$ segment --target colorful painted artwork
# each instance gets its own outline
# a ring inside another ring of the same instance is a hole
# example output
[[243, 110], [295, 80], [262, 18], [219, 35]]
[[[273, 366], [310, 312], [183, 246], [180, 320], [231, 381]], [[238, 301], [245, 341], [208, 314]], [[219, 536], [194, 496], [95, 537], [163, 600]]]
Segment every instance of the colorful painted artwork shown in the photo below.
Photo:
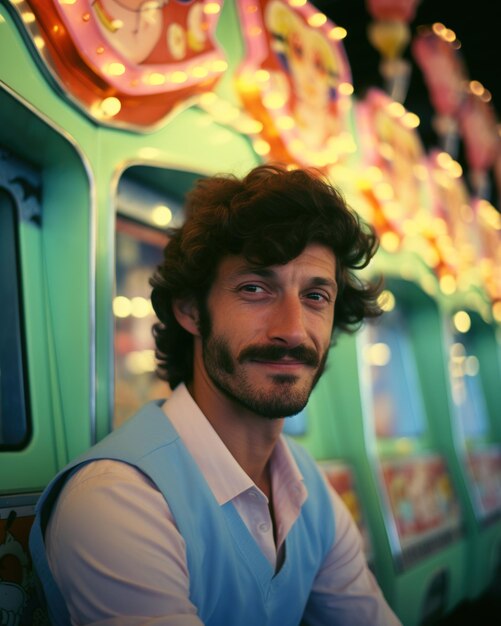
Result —
[[190, 98], [211, 88], [228, 67], [224, 55], [214, 39], [221, 8], [221, 0], [55, 0], [27, 0], [16, 5], [23, 17], [28, 6], [35, 19], [23, 19], [42, 59], [63, 92], [89, 115], [102, 123], [139, 129], [149, 129], [163, 121], [168, 114], [185, 105]]
[[246, 48], [245, 58], [237, 73], [237, 89], [247, 109], [263, 126], [262, 137], [270, 145], [267, 158], [323, 168], [336, 163], [353, 150], [353, 139], [349, 130], [349, 115], [352, 89], [349, 65], [334, 25], [309, 3], [293, 7], [281, 0], [240, 0], [239, 5]]
[[453, 488], [449, 472], [442, 457], [434, 454], [410, 458], [384, 461], [381, 465], [381, 478], [395, 523], [400, 544], [403, 550], [419, 543], [458, 529], [461, 522], [459, 502]]

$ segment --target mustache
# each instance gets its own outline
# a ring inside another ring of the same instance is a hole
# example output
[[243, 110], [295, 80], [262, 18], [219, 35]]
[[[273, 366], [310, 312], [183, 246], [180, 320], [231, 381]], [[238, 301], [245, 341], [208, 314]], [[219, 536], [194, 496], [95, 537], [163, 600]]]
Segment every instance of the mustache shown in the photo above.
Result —
[[237, 359], [239, 363], [249, 360], [280, 361], [284, 356], [301, 362], [308, 366], [317, 367], [320, 363], [320, 358], [317, 352], [311, 348], [301, 345], [290, 348], [278, 345], [251, 345], [241, 351]]

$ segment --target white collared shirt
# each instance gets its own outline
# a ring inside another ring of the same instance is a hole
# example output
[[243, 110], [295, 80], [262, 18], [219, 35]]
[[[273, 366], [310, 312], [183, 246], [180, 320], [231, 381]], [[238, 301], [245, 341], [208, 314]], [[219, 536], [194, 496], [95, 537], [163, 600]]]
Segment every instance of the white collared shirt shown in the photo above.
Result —
[[[49, 524], [46, 535], [47, 552], [51, 570], [65, 598], [74, 625], [92, 624], [102, 626], [137, 626], [145, 624], [159, 626], [198, 626], [202, 624], [189, 597], [189, 577], [184, 540], [177, 529], [166, 501], [155, 485], [139, 471], [126, 464], [109, 460], [99, 460], [86, 465], [65, 486]], [[231, 500], [260, 548], [273, 566], [280, 560], [285, 538], [298, 516], [307, 494], [300, 471], [282, 437], [278, 441], [272, 455], [270, 466], [276, 528], [276, 545], [267, 498], [238, 464], [196, 404], [184, 385], [179, 385], [164, 406], [164, 410], [203, 474], [218, 503], [222, 505]], [[359, 532], [341, 498], [330, 488], [335, 518], [335, 538], [333, 546], [315, 580], [305, 618], [309, 626], [397, 626], [399, 622], [389, 608], [365, 562]]]

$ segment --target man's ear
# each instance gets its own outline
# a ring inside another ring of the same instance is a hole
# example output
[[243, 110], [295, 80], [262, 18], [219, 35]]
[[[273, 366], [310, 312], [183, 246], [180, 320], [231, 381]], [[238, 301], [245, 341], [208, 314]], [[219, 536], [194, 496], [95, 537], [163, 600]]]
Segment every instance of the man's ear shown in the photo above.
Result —
[[172, 306], [173, 312], [177, 321], [186, 331], [195, 336], [200, 336], [199, 327], [199, 308], [191, 297], [190, 299], [179, 299], [173, 300]]

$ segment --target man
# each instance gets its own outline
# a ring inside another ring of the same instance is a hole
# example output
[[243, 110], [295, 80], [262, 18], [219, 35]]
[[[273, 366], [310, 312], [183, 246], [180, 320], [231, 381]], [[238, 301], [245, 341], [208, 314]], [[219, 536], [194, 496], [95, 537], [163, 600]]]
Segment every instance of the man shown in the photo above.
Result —
[[[306, 452], [280, 435], [285, 417], [301, 411], [324, 368], [333, 333], [352, 330], [364, 317], [378, 316], [377, 289], [361, 282], [352, 271], [365, 266], [376, 251], [376, 240], [332, 187], [312, 172], [260, 165], [241, 180], [231, 176], [219, 176], [200, 181], [187, 197], [187, 218], [183, 228], [171, 231], [163, 262], [152, 279], [152, 301], [159, 320], [154, 329], [160, 375], [175, 389], [167, 402], [152, 403], [65, 470], [44, 493], [31, 538], [32, 554], [55, 624], [156, 624], [180, 626], [297, 626], [302, 623], [312, 626], [393, 626], [399, 623], [386, 603], [364, 560], [359, 533], [338, 495], [332, 491]], [[42, 537], [45, 528], [46, 554]]]

